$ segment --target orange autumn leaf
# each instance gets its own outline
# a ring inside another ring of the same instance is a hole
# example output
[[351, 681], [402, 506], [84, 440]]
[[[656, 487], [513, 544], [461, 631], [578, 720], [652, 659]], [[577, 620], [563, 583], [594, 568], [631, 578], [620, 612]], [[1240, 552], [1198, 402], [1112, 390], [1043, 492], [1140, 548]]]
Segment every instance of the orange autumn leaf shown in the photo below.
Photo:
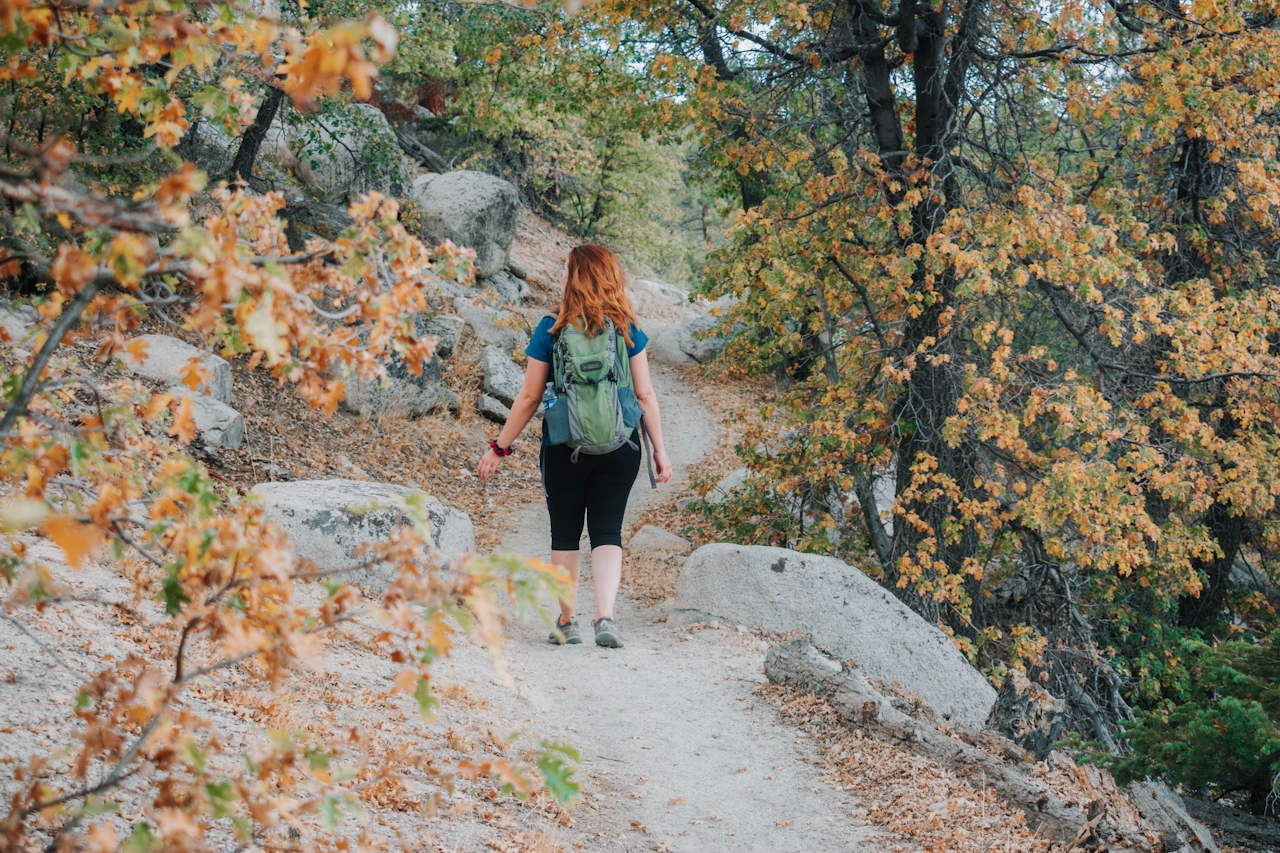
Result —
[[196, 193], [204, 189], [206, 182], [204, 175], [197, 169], [194, 163], [187, 162], [181, 168], [162, 179], [158, 186], [155, 198], [158, 203], [165, 206], [184, 204]]
[[199, 391], [202, 385], [206, 385], [212, 381], [214, 375], [206, 366], [200, 356], [194, 356], [180, 370], [179, 374], [181, 378], [182, 384], [194, 392]]
[[397, 30], [378, 14], [374, 13], [368, 17], [367, 24], [369, 36], [375, 43], [374, 60], [380, 63], [389, 62], [393, 57], [399, 38]]
[[173, 420], [168, 433], [184, 444], [189, 444], [194, 437], [197, 429], [194, 421], [193, 404], [190, 397], [184, 397], [179, 401], [174, 414]]
[[126, 286], [136, 286], [140, 281], [146, 269], [146, 262], [151, 253], [149, 248], [139, 235], [125, 233], [114, 236], [109, 247], [108, 262], [119, 281]]
[[405, 668], [398, 672], [393, 681], [393, 693], [403, 692], [412, 693], [416, 690], [418, 682], [421, 677], [420, 673], [413, 669]]
[[47, 518], [42, 525], [42, 531], [63, 550], [69, 565], [79, 567], [87, 556], [103, 542], [103, 532], [94, 525], [82, 523], [72, 516], [63, 515]]
[[128, 358], [134, 365], [140, 366], [146, 362], [149, 343], [144, 338], [140, 337], [130, 342], [125, 348]]
[[166, 393], [157, 393], [152, 396], [145, 409], [144, 415], [144, 419], [148, 421], [152, 420], [162, 412], [168, 409], [173, 399], [173, 395]]
[[51, 273], [61, 293], [70, 294], [77, 292], [97, 275], [98, 265], [93, 256], [71, 245], [64, 243], [59, 248], [57, 256], [51, 268]]
[[184, 117], [185, 109], [181, 102], [174, 98], [162, 109], [157, 117], [144, 130], [144, 138], [154, 138], [158, 146], [162, 148], [171, 148], [178, 144], [186, 130], [190, 127], [190, 122]]

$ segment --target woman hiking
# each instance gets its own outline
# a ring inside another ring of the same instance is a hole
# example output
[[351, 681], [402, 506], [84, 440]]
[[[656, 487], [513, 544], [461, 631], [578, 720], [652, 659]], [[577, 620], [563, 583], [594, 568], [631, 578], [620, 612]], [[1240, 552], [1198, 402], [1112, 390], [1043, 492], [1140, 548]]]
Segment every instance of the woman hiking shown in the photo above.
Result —
[[549, 641], [555, 644], [578, 644], [582, 641], [576, 617], [577, 590], [580, 576], [579, 544], [585, 516], [590, 539], [597, 614], [592, 622], [596, 645], [618, 649], [624, 645], [613, 612], [621, 578], [622, 561], [621, 532], [629, 494], [640, 467], [642, 430], [651, 438], [657, 473], [649, 473], [655, 484], [669, 482], [673, 469], [664, 448], [659, 409], [646, 354], [647, 335], [639, 329], [626, 289], [626, 276], [616, 256], [605, 247], [590, 244], [576, 247], [569, 253], [564, 278], [564, 295], [556, 315], [542, 318], [527, 347], [528, 362], [523, 384], [501, 433], [479, 463], [478, 474], [485, 481], [493, 476], [540, 405], [545, 409], [540, 464], [550, 518], [552, 563], [566, 569], [572, 581], [568, 597], [560, 601], [561, 613]]

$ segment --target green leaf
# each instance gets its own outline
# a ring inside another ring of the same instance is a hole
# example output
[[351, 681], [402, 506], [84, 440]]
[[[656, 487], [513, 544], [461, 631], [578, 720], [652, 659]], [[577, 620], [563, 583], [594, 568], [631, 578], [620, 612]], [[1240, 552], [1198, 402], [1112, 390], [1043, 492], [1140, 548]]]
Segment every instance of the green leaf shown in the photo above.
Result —
[[162, 582], [161, 597], [163, 601], [167, 615], [174, 616], [182, 612], [183, 607], [191, 600], [184, 588], [179, 576], [183, 563], [182, 559], [166, 567], [166, 576]]
[[331, 756], [327, 753], [320, 749], [315, 747], [307, 747], [305, 751], [305, 756], [311, 769], [316, 770], [328, 771], [330, 768]]
[[209, 799], [212, 816], [216, 818], [231, 817], [233, 804], [237, 798], [230, 780], [225, 780], [217, 783], [205, 783], [204, 788]]
[[421, 717], [428, 724], [434, 722], [436, 709], [440, 706], [439, 699], [432, 694], [429, 681], [425, 678], [420, 678], [414, 693], [414, 697], [418, 704]]
[[103, 815], [116, 813], [118, 809], [118, 805], [115, 801], [107, 800], [97, 795], [91, 795], [86, 798], [84, 803], [76, 813], [80, 815], [91, 816]]
[[180, 744], [180, 751], [183, 757], [193, 768], [197, 775], [203, 775], [206, 765], [206, 754], [200, 747], [197, 741], [193, 738], [188, 737], [183, 739]]
[[580, 756], [579, 752], [569, 744], [544, 740], [539, 742], [539, 752], [535, 765], [542, 776], [549, 792], [563, 805], [568, 805], [580, 796], [580, 785], [573, 779]]
[[121, 853], [150, 853], [161, 846], [161, 842], [154, 834], [149, 824], [144, 822], [137, 825], [126, 842], [121, 847]]
[[243, 844], [248, 845], [253, 839], [252, 823], [246, 817], [235, 815], [231, 815], [230, 820], [236, 831], [237, 839]]

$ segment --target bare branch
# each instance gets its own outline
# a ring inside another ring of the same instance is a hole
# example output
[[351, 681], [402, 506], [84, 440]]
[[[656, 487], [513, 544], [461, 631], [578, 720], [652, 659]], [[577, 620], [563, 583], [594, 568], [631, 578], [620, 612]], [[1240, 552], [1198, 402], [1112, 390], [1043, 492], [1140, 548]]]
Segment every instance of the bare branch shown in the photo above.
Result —
[[24, 378], [17, 394], [0, 421], [0, 439], [6, 438], [20, 417], [25, 414], [40, 382], [40, 376], [58, 346], [92, 300], [101, 286], [115, 280], [108, 276], [100, 275], [85, 284], [68, 305], [54, 325]]

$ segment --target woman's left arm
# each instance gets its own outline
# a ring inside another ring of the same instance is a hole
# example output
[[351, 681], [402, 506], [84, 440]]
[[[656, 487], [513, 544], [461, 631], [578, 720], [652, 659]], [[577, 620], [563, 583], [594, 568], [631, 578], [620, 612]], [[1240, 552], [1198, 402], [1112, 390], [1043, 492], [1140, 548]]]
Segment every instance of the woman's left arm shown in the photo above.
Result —
[[635, 392], [644, 414], [644, 426], [652, 442], [654, 458], [657, 468], [656, 481], [664, 484], [671, 479], [673, 472], [672, 466], [665, 450], [658, 400], [652, 382], [646, 351], [643, 350], [630, 358], [630, 364]]
[[[529, 357], [522, 386], [512, 406], [507, 420], [497, 440], [498, 446], [505, 449], [510, 448], [537, 411], [549, 374], [549, 363]], [[478, 472], [481, 479], [487, 481], [497, 470], [502, 460], [491, 447], [484, 455], [478, 466]]]

